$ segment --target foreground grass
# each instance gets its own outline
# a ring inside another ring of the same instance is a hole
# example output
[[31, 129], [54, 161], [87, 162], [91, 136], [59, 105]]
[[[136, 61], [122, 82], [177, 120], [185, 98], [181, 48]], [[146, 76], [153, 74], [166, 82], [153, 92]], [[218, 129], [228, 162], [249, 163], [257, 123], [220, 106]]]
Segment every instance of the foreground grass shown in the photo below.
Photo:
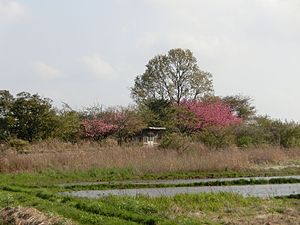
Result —
[[81, 199], [60, 196], [48, 189], [30, 189], [13, 187], [0, 191], [0, 207], [5, 207], [8, 205], [21, 205], [25, 207], [34, 207], [41, 211], [51, 215], [56, 214], [71, 220], [78, 224], [110, 224], [114, 225], [123, 224], [160, 224], [164, 225], [179, 224], [222, 224], [230, 222], [234, 224], [251, 224], [259, 223], [260, 220], [267, 222], [271, 220], [279, 222], [281, 224], [294, 224], [287, 221], [292, 221], [297, 225], [300, 221], [300, 205], [299, 200], [286, 198], [274, 199], [245, 198], [235, 194], [223, 193], [213, 194], [179, 195], [171, 198], [167, 197], [151, 198], [143, 196], [133, 197], [121, 197], [111, 196], [102, 198], [97, 200]]
[[[278, 224], [299, 224], [300, 220], [300, 205], [299, 196], [294, 196], [294, 198], [277, 198], [263, 199], [250, 197], [246, 198], [239, 195], [226, 193], [220, 193], [214, 194], [208, 193], [193, 195], [178, 195], [174, 197], [166, 197], [152, 198], [144, 196], [130, 197], [110, 196], [95, 200], [74, 198], [59, 195], [58, 192], [67, 190], [54, 184], [77, 181], [120, 180], [132, 179], [185, 178], [214, 177], [226, 177], [268, 175], [283, 175], [300, 172], [298, 170], [276, 171], [271, 170], [265, 171], [235, 171], [213, 172], [163, 173], [144, 174], [138, 173], [131, 169], [94, 169], [86, 171], [46, 171], [38, 173], [0, 174], [0, 208], [20, 205], [26, 207], [33, 207], [49, 215], [57, 215], [71, 220], [77, 224], [109, 224], [113, 225], [124, 224], [154, 224], [167, 225], [178, 224], [182, 225], [197, 224], [262, 224], [275, 222]], [[290, 180], [274, 180], [277, 182], [299, 182]], [[219, 185], [231, 185], [222, 183]]]

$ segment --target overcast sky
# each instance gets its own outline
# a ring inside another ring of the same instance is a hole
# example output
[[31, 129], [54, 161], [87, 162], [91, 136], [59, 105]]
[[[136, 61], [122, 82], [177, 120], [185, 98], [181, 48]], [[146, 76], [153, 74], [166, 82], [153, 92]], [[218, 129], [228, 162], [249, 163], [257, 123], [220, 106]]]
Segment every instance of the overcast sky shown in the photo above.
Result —
[[0, 0], [0, 89], [8, 89], [14, 94], [23, 91], [33, 92], [52, 99], [56, 105], [66, 102], [76, 109], [99, 103], [107, 106], [114, 105], [127, 105], [132, 103], [129, 89], [136, 75], [142, 74], [149, 59], [158, 54], [165, 53], [172, 48], [189, 48], [198, 60], [200, 68], [212, 73], [216, 95], [227, 95], [242, 94], [252, 97], [259, 114], [271, 116], [277, 118], [300, 121], [300, 35], [300, 0], [294, 0], [91, 0]]

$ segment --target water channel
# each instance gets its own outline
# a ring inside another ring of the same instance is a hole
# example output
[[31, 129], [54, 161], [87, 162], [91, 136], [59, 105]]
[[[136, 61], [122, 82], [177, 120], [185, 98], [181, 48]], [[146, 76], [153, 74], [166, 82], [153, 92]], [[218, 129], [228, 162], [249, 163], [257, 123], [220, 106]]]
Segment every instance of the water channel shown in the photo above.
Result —
[[[296, 183], [292, 184], [272, 184], [250, 185], [219, 186], [208, 186], [176, 187], [152, 188], [119, 189], [103, 190], [92, 190], [82, 191], [64, 192], [60, 194], [77, 197], [98, 198], [111, 195], [128, 196], [136, 196], [143, 195], [151, 197], [168, 196], [173, 196], [179, 194], [194, 194], [208, 192], [212, 193], [223, 192], [228, 192], [240, 194], [244, 196], [265, 197], [283, 196], [287, 196], [295, 194], [300, 194], [300, 183]], [[178, 180], [170, 180], [136, 181], [102, 182], [78, 183], [75, 185], [83, 185], [110, 184], [115, 184], [117, 183], [126, 184], [186, 184], [206, 182], [225, 181], [232, 181], [244, 179], [245, 180], [268, 180], [278, 178], [290, 179], [288, 178], [300, 179], [300, 176], [285, 176], [283, 177], [265, 177], [233, 178], [211, 179], [200, 179]], [[62, 186], [70, 186], [75, 184], [65, 184]]]
[[282, 179], [299, 179], [300, 181], [300, 176], [296, 175], [292, 176], [282, 176], [260, 177], [247, 177], [225, 178], [211, 178], [189, 179], [184, 179], [162, 180], [130, 180], [118, 181], [114, 181], [86, 182], [70, 183], [62, 184], [58, 185], [62, 187], [82, 186], [103, 185], [109, 185], [124, 184], [145, 185], [149, 184], [154, 185], [161, 185], [159, 184], [166, 185], [187, 184], [199, 183], [218, 182], [229, 181], [248, 180], [246, 181], [255, 180], [261, 180]]

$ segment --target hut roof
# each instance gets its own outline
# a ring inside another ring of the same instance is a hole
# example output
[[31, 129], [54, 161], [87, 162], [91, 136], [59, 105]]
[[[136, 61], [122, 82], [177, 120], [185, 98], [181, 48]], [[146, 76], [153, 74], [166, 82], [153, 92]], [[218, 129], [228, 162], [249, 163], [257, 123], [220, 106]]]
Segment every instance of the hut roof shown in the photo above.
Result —
[[166, 130], [166, 128], [164, 127], [149, 127], [145, 129], [154, 130]]

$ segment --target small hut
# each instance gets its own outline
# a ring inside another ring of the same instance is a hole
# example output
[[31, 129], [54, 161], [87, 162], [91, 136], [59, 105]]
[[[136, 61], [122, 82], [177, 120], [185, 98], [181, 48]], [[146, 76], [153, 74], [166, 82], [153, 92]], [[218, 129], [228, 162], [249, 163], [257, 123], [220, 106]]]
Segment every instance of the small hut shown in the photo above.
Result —
[[158, 144], [158, 143], [161, 138], [163, 133], [166, 129], [165, 127], [150, 127], [143, 129], [141, 136], [143, 143], [143, 144], [151, 147]]

